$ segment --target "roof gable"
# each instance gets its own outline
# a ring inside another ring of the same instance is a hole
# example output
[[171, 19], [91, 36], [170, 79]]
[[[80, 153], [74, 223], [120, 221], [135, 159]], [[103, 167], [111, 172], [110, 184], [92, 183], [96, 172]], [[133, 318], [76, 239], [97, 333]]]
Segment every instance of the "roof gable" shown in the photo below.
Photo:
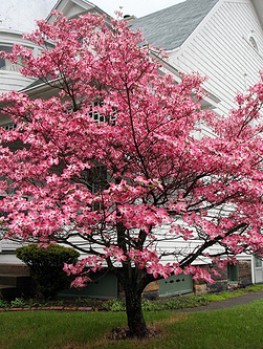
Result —
[[216, 4], [220, 0], [189, 0], [151, 14], [137, 19], [132, 22], [132, 28], [141, 30], [146, 40], [151, 44], [157, 47], [167, 50], [171, 50], [181, 46]]
[[[56, 4], [53, 8], [53, 10], [56, 10], [60, 12], [65, 16], [69, 18], [76, 17], [80, 15], [91, 11], [92, 12], [97, 12], [109, 18], [109, 15], [88, 0], [58, 0]], [[52, 22], [54, 20], [55, 16], [51, 14], [47, 17], [47, 21]]]

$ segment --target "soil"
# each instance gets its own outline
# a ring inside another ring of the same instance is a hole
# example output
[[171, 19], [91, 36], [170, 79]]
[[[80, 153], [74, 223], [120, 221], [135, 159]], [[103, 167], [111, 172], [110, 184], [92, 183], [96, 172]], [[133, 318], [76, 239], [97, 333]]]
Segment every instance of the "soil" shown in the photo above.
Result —
[[[117, 327], [113, 329], [112, 330], [109, 336], [110, 341], [111, 340], [123, 340], [131, 338], [130, 332], [128, 328], [126, 327]], [[161, 333], [160, 329], [155, 328], [157, 327], [152, 327], [150, 326], [147, 328], [148, 330], [147, 336], [142, 339], [150, 339], [154, 338], [160, 334]]]

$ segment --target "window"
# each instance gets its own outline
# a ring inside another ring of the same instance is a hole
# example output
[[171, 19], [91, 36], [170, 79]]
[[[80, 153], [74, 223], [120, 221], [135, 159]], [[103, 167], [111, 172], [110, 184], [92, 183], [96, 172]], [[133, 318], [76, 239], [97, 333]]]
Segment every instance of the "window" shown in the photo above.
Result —
[[[0, 70], [9, 70], [9, 68], [11, 65], [8, 61], [3, 58], [0, 58]], [[12, 51], [12, 46], [5, 45], [1, 44], [0, 47], [0, 51], [3, 51], [8, 53]]]
[[[108, 188], [109, 182], [109, 178], [107, 170], [105, 166], [100, 164], [94, 164], [94, 166], [89, 169], [83, 170], [81, 173], [80, 177], [75, 179], [77, 183], [78, 181], [83, 184], [94, 194], [99, 193], [107, 188]], [[94, 202], [92, 205], [92, 210], [96, 210], [97, 211], [102, 209], [102, 204], [98, 202]]]
[[7, 131], [14, 129], [15, 129], [15, 124], [11, 123], [10, 124], [2, 125], [1, 127]]
[[[103, 106], [103, 102], [96, 100], [90, 104], [88, 110], [87, 115], [89, 115], [92, 120], [97, 123], [107, 123], [112, 126], [116, 125], [117, 110], [116, 108], [112, 108], [111, 112], [107, 115], [102, 114], [99, 110]], [[65, 109], [66, 113], [71, 113], [74, 111], [72, 106], [67, 106]], [[78, 109], [81, 109], [80, 105]]]
[[92, 193], [96, 193], [107, 188], [108, 184], [108, 175], [106, 167], [102, 165], [98, 165], [88, 170], [88, 175], [87, 177], [89, 178], [91, 185], [91, 189]]
[[113, 127], [116, 123], [116, 120], [117, 110], [113, 109], [109, 116], [104, 115], [99, 112], [97, 108], [101, 107], [103, 104], [102, 102], [96, 101], [90, 105], [90, 109], [89, 114], [92, 119], [97, 123], [101, 123], [108, 122], [110, 126], [111, 124]]
[[[3, 58], [0, 58], [0, 70], [6, 70], [10, 71], [19, 72], [19, 70], [21, 66], [21, 60], [19, 57], [17, 63], [12, 63], [8, 60]], [[4, 52], [8, 53], [12, 52], [12, 45], [14, 44], [8, 44], [0, 43], [0, 51], [4, 51]], [[32, 50], [32, 48], [24, 46], [26, 48], [30, 50]]]

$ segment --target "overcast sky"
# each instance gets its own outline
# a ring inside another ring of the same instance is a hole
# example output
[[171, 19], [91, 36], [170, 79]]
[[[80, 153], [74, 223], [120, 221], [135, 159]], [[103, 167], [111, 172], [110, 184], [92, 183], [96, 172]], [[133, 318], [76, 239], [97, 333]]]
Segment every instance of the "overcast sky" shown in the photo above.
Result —
[[121, 5], [123, 14], [135, 15], [136, 17], [140, 17], [148, 14], [184, 1], [186, 0], [89, 0], [93, 3], [112, 16], [114, 16], [114, 13]]

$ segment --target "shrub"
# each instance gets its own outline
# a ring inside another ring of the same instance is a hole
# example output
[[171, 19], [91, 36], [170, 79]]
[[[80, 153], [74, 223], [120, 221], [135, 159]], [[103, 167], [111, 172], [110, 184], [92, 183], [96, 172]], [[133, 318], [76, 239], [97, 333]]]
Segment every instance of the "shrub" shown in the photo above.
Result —
[[2, 299], [0, 299], [0, 308], [4, 308], [8, 307], [8, 302]]
[[15, 307], [22, 308], [26, 306], [26, 303], [23, 298], [16, 298], [10, 302], [11, 307]]
[[210, 302], [209, 301], [206, 296], [177, 296], [173, 298], [172, 298], [165, 302], [165, 309], [173, 310], [185, 308], [192, 308], [197, 307], [202, 305], [206, 305]]
[[159, 302], [157, 301], [146, 300], [148, 299], [142, 301], [142, 309], [145, 311], [159, 311], [165, 309], [165, 306]]
[[117, 299], [112, 299], [103, 303], [102, 305], [105, 310], [113, 312], [124, 311], [125, 311], [125, 305], [121, 300]]
[[[123, 301], [119, 299], [112, 299], [107, 301], [102, 304], [103, 308], [108, 311], [113, 312], [125, 311], [125, 305]], [[165, 309], [165, 306], [157, 301], [143, 300], [142, 303], [142, 307], [143, 311], [157, 311]]]
[[16, 251], [16, 256], [30, 267], [33, 282], [34, 296], [41, 299], [51, 299], [55, 297], [58, 291], [69, 287], [71, 280], [63, 271], [63, 267], [64, 263], [75, 263], [80, 254], [77, 251], [71, 248], [67, 248], [60, 245], [54, 244], [49, 245], [47, 248], [41, 247], [35, 244], [31, 244], [26, 246], [18, 248]]

